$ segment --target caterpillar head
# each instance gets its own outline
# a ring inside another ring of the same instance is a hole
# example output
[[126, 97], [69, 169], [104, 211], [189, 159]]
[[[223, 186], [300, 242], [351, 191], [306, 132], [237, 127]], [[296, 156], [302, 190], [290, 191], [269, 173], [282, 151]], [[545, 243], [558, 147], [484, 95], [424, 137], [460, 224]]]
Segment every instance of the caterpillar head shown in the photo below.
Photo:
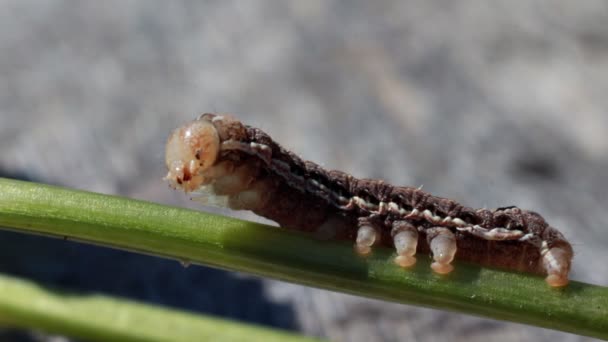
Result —
[[217, 159], [220, 151], [220, 138], [217, 129], [207, 116], [201, 116], [201, 117], [179, 128], [175, 129], [169, 137], [166, 144], [166, 152], [165, 159], [168, 172], [165, 178], [173, 188], [177, 188], [182, 189], [186, 192], [191, 192], [206, 184], [210, 181], [205, 175], [205, 171], [209, 170], [213, 166]]

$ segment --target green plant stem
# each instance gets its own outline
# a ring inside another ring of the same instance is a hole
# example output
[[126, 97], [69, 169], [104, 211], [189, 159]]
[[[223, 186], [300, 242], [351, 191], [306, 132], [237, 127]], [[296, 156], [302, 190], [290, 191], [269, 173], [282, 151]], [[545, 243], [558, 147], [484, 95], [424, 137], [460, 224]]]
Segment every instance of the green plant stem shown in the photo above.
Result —
[[411, 270], [403, 270], [393, 264], [391, 250], [378, 247], [370, 258], [364, 259], [355, 256], [349, 243], [321, 242], [304, 235], [245, 221], [124, 198], [71, 190], [39, 184], [0, 179], [0, 224], [21, 230], [58, 236], [173, 258], [178, 260], [251, 273], [301, 284], [396, 302], [457, 311], [475, 315], [523, 323], [606, 339], [608, 338], [608, 288], [576, 282], [561, 290], [549, 288], [540, 277], [494, 270], [457, 262], [455, 272], [446, 277], [435, 276], [430, 270], [427, 258], [419, 257], [419, 263]]
[[272, 341], [302, 342], [313, 340], [283, 332], [194, 314], [95, 294], [77, 294], [44, 287], [31, 282], [0, 274], [0, 324], [10, 326], [24, 328], [34, 328], [93, 341], [257, 341], [261, 342]]

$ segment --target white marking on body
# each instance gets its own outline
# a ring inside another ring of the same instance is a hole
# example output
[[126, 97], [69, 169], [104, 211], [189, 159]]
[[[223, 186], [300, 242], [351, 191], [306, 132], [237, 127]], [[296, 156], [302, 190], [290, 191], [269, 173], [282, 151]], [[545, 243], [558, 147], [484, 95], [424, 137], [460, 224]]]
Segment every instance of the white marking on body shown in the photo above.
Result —
[[254, 150], [260, 150], [264, 152], [262, 153], [272, 153], [272, 151], [270, 147], [264, 144], [257, 143], [253, 142], [251, 142], [250, 145]]
[[457, 230], [463, 232], [467, 232], [474, 236], [479, 237], [486, 240], [498, 241], [511, 240], [518, 240], [524, 235], [522, 231], [518, 230], [509, 230], [505, 228], [499, 227], [494, 228], [490, 229], [484, 228], [478, 225], [473, 225], [475, 226], [461, 227], [457, 228]]
[[399, 213], [399, 212], [401, 208], [394, 202], [389, 202], [388, 205], [388, 207], [390, 211], [395, 213]]
[[528, 233], [526, 234], [519, 239], [521, 241], [526, 241], [530, 239], [536, 235], [532, 233]]
[[417, 218], [419, 214], [419, 210], [414, 208], [410, 213], [405, 216], [405, 218]]
[[387, 213], [388, 209], [388, 207], [387, 203], [383, 202], [380, 202], [379, 205], [378, 209], [377, 214], [383, 215]]
[[451, 222], [457, 226], [463, 226], [467, 225], [467, 223], [461, 219], [459, 218], [454, 218]]
[[546, 241], [544, 240], [542, 240], [541, 245], [541, 252], [540, 250], [541, 255], [544, 255], [548, 250], [548, 245]]
[[316, 189], [309, 188], [309, 179], [307, 179], [302, 176], [296, 175], [292, 173], [290, 165], [282, 161], [276, 159], [272, 159], [272, 170], [276, 173], [286, 181], [290, 186], [299, 190], [303, 192], [307, 191], [311, 193], [315, 193]]
[[368, 202], [361, 198], [357, 196], [355, 196], [352, 198], [355, 204], [361, 208], [363, 208], [370, 211], [373, 211], [378, 209], [378, 206]]

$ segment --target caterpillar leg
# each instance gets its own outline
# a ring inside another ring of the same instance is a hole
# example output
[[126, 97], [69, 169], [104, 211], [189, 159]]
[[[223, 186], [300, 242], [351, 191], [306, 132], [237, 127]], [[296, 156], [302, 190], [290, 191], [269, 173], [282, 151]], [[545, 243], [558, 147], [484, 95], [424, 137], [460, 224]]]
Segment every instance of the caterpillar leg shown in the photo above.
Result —
[[395, 257], [394, 262], [399, 266], [405, 268], [412, 267], [417, 262], [415, 257], [418, 240], [418, 233], [416, 228], [410, 223], [406, 221], [395, 221], [392, 225], [392, 229], [391, 234], [393, 238], [393, 242], [397, 253], [397, 257]]
[[542, 263], [547, 275], [545, 280], [550, 287], [562, 287], [567, 285], [569, 281], [568, 274], [570, 270], [573, 254], [572, 249], [567, 246], [558, 246], [549, 248], [546, 242], [543, 241], [541, 249]]
[[371, 247], [378, 241], [380, 236], [379, 231], [369, 220], [365, 219], [361, 219], [359, 222], [356, 240], [354, 247], [355, 252], [361, 256], [368, 256], [371, 252]]
[[264, 207], [267, 203], [270, 197], [270, 192], [269, 190], [271, 186], [270, 182], [266, 180], [254, 181], [249, 188], [241, 192], [228, 196], [228, 206], [234, 210], [255, 210]]
[[244, 164], [225, 172], [213, 181], [212, 186], [213, 192], [218, 195], [232, 195], [247, 190], [251, 185], [255, 178], [255, 174], [257, 173], [257, 167], [248, 164]]
[[461, 232], [465, 232], [474, 236], [487, 240], [499, 241], [508, 240], [517, 240], [523, 237], [524, 233], [520, 230], [511, 230], [504, 228], [499, 228], [487, 229], [476, 225], [474, 226], [460, 227], [456, 229]]
[[207, 206], [224, 207], [228, 207], [229, 198], [226, 196], [218, 196], [211, 190], [209, 186], [203, 186], [196, 191], [190, 199], [194, 201]]
[[432, 270], [439, 274], [447, 274], [453, 271], [453, 265], [451, 265], [457, 250], [456, 239], [453, 233], [449, 229], [441, 227], [427, 229], [427, 239], [432, 253], [434, 261], [431, 265]]

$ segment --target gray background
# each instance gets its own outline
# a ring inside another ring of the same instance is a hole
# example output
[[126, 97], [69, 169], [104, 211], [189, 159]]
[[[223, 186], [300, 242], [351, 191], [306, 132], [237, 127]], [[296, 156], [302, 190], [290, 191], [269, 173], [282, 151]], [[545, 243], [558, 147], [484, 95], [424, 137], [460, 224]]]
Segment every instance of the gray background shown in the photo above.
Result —
[[[419, 185], [436, 194], [451, 197], [474, 207], [514, 205], [539, 211], [573, 242], [576, 253], [572, 279], [607, 285], [608, 165], [608, 6], [605, 1], [385, 1], [218, 1], [214, 2], [174, 1], [0, 1], [0, 169], [3, 174], [71, 187], [193, 207], [182, 194], [170, 191], [164, 183], [163, 143], [170, 130], [204, 112], [228, 112], [262, 129], [307, 159], [363, 177], [379, 177], [396, 184]], [[195, 266], [185, 269], [175, 262], [57, 241], [51, 242], [10, 233], [1, 234], [0, 270], [71, 288], [115, 294], [293, 330], [338, 341], [453, 340], [459, 341], [514, 340], [588, 340], [575, 335], [410, 306], [392, 304]], [[253, 215], [220, 210], [224, 214], [256, 219]]]

